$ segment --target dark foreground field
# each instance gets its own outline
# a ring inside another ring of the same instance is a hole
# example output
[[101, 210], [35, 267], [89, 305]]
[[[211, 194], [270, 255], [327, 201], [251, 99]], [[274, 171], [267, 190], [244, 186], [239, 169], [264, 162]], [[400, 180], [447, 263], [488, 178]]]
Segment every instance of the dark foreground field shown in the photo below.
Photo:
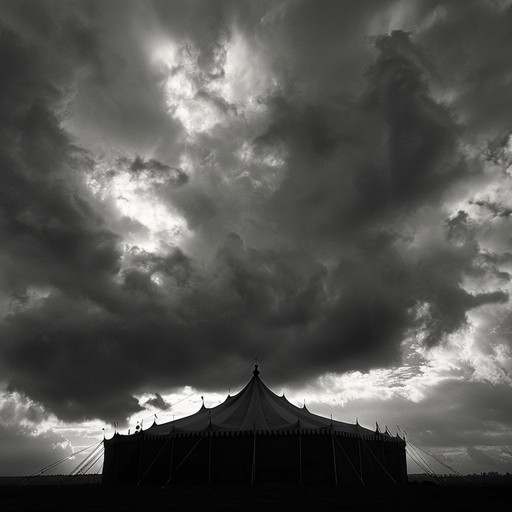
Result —
[[512, 512], [512, 488], [508, 486], [490, 487], [469, 486], [449, 488], [432, 485], [410, 484], [406, 486], [384, 489], [343, 489], [327, 486], [271, 486], [223, 487], [219, 486], [205, 487], [175, 487], [166, 489], [146, 488], [131, 489], [123, 488], [105, 488], [97, 485], [35, 486], [10, 486], [0, 487], [0, 511], [5, 512], [15, 510], [37, 511], [42, 510], [59, 511], [136, 511], [141, 512], [157, 510], [182, 511], [328, 511], [378, 511], [382, 510], [415, 512], [460, 511]]

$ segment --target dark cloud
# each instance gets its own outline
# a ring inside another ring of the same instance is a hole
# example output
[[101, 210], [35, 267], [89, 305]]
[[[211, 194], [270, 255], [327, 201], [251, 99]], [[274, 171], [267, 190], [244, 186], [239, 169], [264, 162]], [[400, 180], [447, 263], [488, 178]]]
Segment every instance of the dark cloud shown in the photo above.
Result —
[[[508, 39], [502, 29], [483, 50], [470, 40], [470, 28], [484, 11], [491, 26], [504, 27], [507, 16], [472, 2], [466, 13], [440, 2], [444, 15], [430, 24], [421, 23], [435, 10], [418, 1], [412, 11], [418, 29], [375, 33], [373, 22], [391, 5], [362, 2], [330, 2], [321, 11], [311, 2], [268, 3], [176, 2], [79, 3], [72, 6], [42, 2], [25, 17], [17, 7], [3, 6], [0, 54], [7, 77], [0, 84], [1, 135], [0, 218], [2, 304], [8, 304], [0, 328], [0, 365], [10, 390], [24, 393], [64, 420], [121, 420], [143, 409], [135, 395], [189, 385], [220, 390], [232, 380], [226, 368], [257, 356], [282, 370], [273, 383], [297, 381], [327, 373], [400, 364], [403, 340], [415, 332], [425, 347], [435, 347], [466, 326], [472, 310], [506, 305], [506, 256], [481, 246], [482, 220], [469, 208], [478, 205], [506, 221], [509, 210], [493, 199], [476, 199], [471, 184], [488, 179], [485, 165], [506, 166], [508, 137], [502, 116], [478, 157], [467, 150], [468, 139], [488, 132], [482, 119], [495, 91], [504, 102], [506, 58], [489, 61], [493, 70], [482, 89], [483, 70], [473, 57], [465, 64], [456, 58], [460, 36], [481, 59]], [[168, 239], [165, 251], [140, 247], [125, 236], [127, 232], [148, 239], [151, 233], [141, 213], [122, 214], [90, 184], [95, 179], [106, 187], [124, 174], [152, 200], [166, 206], [158, 215], [181, 215], [190, 232], [179, 241]], [[252, 63], [225, 93], [223, 81], [230, 71], [229, 51], [239, 36]], [[193, 132], [175, 112], [194, 106], [194, 120], [212, 114], [215, 129]], [[168, 75], [179, 74], [193, 92], [173, 104], [166, 95]], [[156, 66], [151, 57], [156, 38], [172, 46], [177, 63]], [[499, 276], [501, 281], [469, 290], [467, 281]], [[250, 108], [244, 104], [250, 94], [239, 83], [256, 87]], [[163, 398], [158, 394], [146, 404], [163, 407]], [[461, 80], [468, 84], [454, 96], [452, 89]], [[441, 59], [437, 36], [448, 49]]]
[[461, 178], [464, 168], [461, 163], [458, 149], [457, 128], [450, 111], [432, 98], [428, 84], [428, 75], [424, 65], [424, 60], [421, 50], [411, 42], [409, 35], [402, 31], [394, 31], [391, 35], [377, 39], [376, 46], [380, 51], [380, 55], [375, 65], [371, 68], [369, 77], [371, 86], [368, 100], [370, 105], [375, 104], [387, 124], [388, 161], [389, 169], [387, 187], [394, 201], [401, 204], [413, 201], [416, 207], [425, 194], [431, 194], [447, 186], [453, 181]]
[[369, 224], [371, 229], [386, 222], [397, 223], [400, 215], [416, 210], [424, 203], [436, 201], [450, 184], [464, 177], [466, 170], [459, 148], [458, 129], [450, 110], [434, 100], [429, 90], [429, 72], [421, 51], [403, 31], [395, 31], [389, 36], [377, 38], [375, 44], [379, 54], [367, 73], [367, 89], [361, 100], [354, 104], [339, 101], [333, 105], [327, 102], [312, 105], [293, 102], [293, 94], [288, 98], [279, 97], [272, 100], [273, 121], [268, 131], [257, 139], [259, 145], [273, 146], [284, 143], [288, 153], [289, 173], [274, 198], [281, 217], [288, 218], [295, 224], [300, 220], [300, 228], [308, 238], [321, 231], [331, 239], [336, 232], [346, 237], [356, 230], [360, 232]]
[[[447, 91], [448, 102], [455, 104], [460, 117], [465, 121], [467, 129], [475, 135], [489, 139], [502, 136], [505, 131], [510, 131], [510, 109], [512, 104], [507, 79], [511, 63], [509, 48], [512, 44], [507, 29], [512, 16], [512, 11], [509, 5], [501, 3], [470, 1], [462, 11], [450, 2], [438, 2], [435, 7], [429, 2], [418, 2], [418, 16], [430, 16], [432, 22], [428, 29], [418, 34], [417, 38], [435, 61], [440, 84], [440, 91]], [[454, 90], [458, 94], [452, 95]]]
[[[50, 58], [47, 48], [38, 46], [9, 29], [3, 28], [1, 36], [4, 40], [2, 60], [10, 66], [8, 81], [2, 81], [2, 109], [4, 113], [1, 130], [4, 142], [0, 155], [2, 168], [1, 207], [2, 222], [0, 234], [4, 253], [11, 260], [4, 269], [4, 292], [14, 288], [22, 295], [28, 285], [44, 286], [49, 284], [68, 289], [69, 293], [78, 293], [85, 288], [101, 287], [105, 277], [116, 272], [118, 265], [117, 235], [107, 229], [95, 211], [94, 205], [82, 182], [80, 172], [87, 162], [62, 129], [54, 111], [57, 102], [64, 100], [58, 86], [64, 87], [67, 81], [58, 82], [59, 75], [70, 67], [63, 56], [62, 70], [54, 63], [47, 68]], [[18, 88], [10, 94], [15, 83]]]
[[157, 394], [156, 392], [154, 397], [147, 400], [144, 404], [145, 406], [148, 405], [152, 407], [154, 407], [161, 410], [165, 410], [170, 408], [170, 404], [158, 393]]
[[146, 161], [139, 156], [136, 156], [130, 166], [130, 170], [137, 175], [140, 180], [142, 171], [145, 171], [142, 177], [146, 179], [157, 178], [164, 179], [166, 185], [178, 187], [186, 184], [189, 179], [186, 173], [181, 168], [174, 168], [155, 159], [150, 159]]

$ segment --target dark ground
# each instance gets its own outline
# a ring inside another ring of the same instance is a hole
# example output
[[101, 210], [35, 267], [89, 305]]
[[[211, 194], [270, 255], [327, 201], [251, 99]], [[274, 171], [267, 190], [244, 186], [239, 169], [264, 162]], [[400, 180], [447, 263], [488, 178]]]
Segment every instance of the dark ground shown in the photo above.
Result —
[[462, 486], [449, 488], [431, 484], [410, 484], [405, 486], [380, 489], [343, 489], [332, 486], [306, 486], [272, 485], [227, 487], [221, 486], [186, 486], [163, 489], [153, 488], [106, 488], [93, 483], [92, 485], [48, 485], [0, 486], [0, 510], [4, 512], [22, 510], [33, 511], [50, 510], [55, 512], [66, 511], [136, 511], [141, 512], [157, 510], [186, 511], [309, 511], [375, 511], [384, 510], [413, 512], [464, 511], [512, 512], [512, 486]]

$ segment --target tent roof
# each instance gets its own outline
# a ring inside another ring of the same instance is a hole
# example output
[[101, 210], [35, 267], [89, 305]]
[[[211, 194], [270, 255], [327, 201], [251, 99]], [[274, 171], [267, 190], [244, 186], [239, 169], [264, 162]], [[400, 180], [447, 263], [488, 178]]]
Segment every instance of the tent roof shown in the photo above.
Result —
[[208, 430], [233, 432], [250, 430], [267, 431], [275, 431], [295, 429], [308, 430], [319, 430], [333, 427], [334, 431], [363, 435], [376, 433], [357, 424], [350, 424], [326, 418], [312, 413], [305, 407], [297, 407], [290, 403], [284, 396], [280, 397], [273, 392], [263, 383], [259, 377], [258, 365], [255, 365], [252, 378], [249, 382], [240, 392], [233, 396], [228, 396], [223, 403], [212, 408], [208, 408], [203, 405], [197, 412], [189, 416], [173, 421], [161, 424], [154, 424], [143, 432], [148, 434], [163, 435], [172, 432], [196, 432]]

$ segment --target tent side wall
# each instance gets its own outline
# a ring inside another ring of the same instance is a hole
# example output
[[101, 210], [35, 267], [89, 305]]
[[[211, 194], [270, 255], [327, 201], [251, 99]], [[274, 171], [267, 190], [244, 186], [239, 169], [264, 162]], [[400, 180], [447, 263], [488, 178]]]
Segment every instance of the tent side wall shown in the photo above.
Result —
[[383, 485], [407, 482], [404, 441], [379, 434], [372, 436], [348, 436], [328, 431], [247, 432], [215, 433], [208, 432], [154, 436], [140, 434], [129, 436], [117, 436], [105, 442], [105, 458], [102, 483], [108, 485], [125, 485], [208, 484], [287, 483], [330, 483], [342, 485]]

